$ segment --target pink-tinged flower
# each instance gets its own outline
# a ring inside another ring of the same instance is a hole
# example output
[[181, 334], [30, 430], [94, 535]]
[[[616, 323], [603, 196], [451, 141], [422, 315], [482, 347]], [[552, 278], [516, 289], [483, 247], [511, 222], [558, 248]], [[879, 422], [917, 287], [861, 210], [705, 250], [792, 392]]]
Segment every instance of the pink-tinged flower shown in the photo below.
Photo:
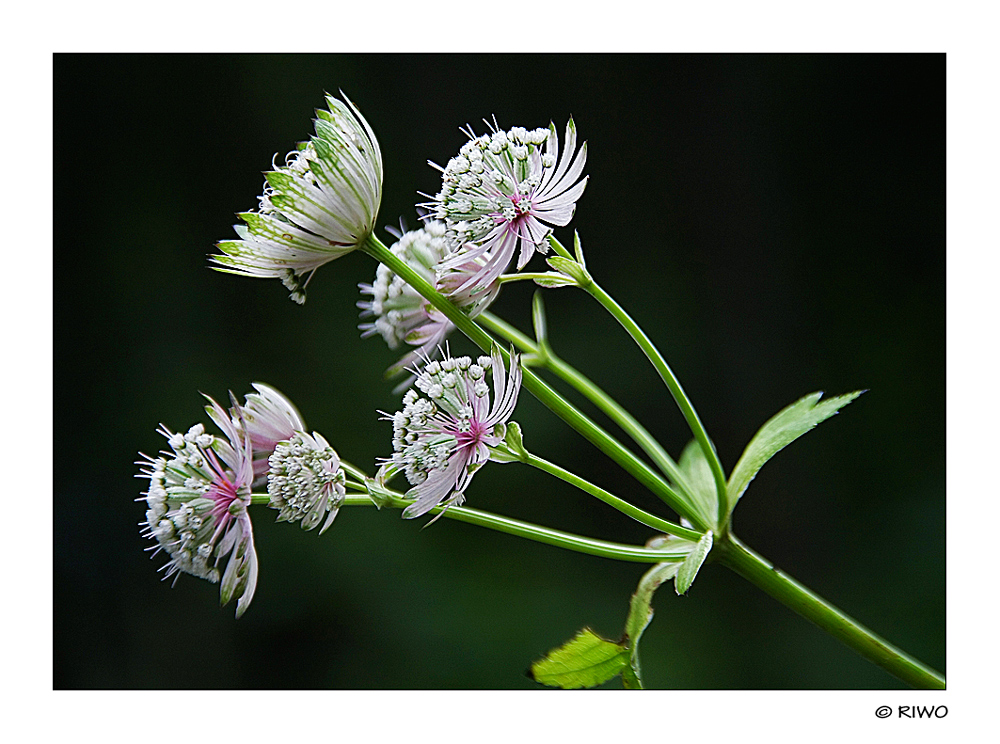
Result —
[[[236, 597], [237, 603], [236, 617], [240, 617], [250, 604], [257, 584], [258, 567], [248, 509], [253, 478], [252, 451], [249, 437], [232, 424], [224, 409], [209, 398], [214, 416], [225, 436], [219, 437], [206, 433], [201, 423], [191, 427], [186, 434], [174, 433], [161, 424], [159, 432], [167, 438], [171, 450], [137, 463], [144, 468], [138, 477], [149, 478], [150, 484], [142, 499], [148, 504], [142, 535], [156, 541], [153, 554], [165, 551], [170, 559], [164, 567], [165, 578], [184, 572], [215, 583], [221, 582], [220, 596], [223, 606]], [[228, 557], [224, 568], [220, 573], [220, 563]]]
[[528, 130], [518, 126], [506, 132], [491, 126], [492, 134], [475, 136], [470, 129], [467, 133], [470, 139], [443, 170], [441, 190], [429, 205], [434, 217], [446, 223], [449, 240], [463, 248], [441, 263], [439, 270], [450, 270], [470, 260], [481, 262], [481, 268], [457, 288], [454, 292], [474, 292], [495, 282], [517, 254], [517, 269], [522, 269], [536, 250], [544, 254], [549, 250], [545, 240], [554, 226], [566, 226], [573, 216], [576, 203], [585, 189], [587, 178], [579, 179], [586, 161], [586, 143], [576, 152], [576, 128], [571, 118], [566, 127], [565, 150], [560, 159], [558, 138], [555, 128]]
[[[250, 441], [255, 479], [253, 486], [265, 485], [268, 469], [268, 460], [279, 442], [291, 439], [296, 433], [306, 431], [306, 426], [301, 415], [289, 399], [273, 387], [254, 381], [253, 386], [257, 392], [245, 395], [245, 404], [241, 406], [234, 401], [226, 419], [238, 430], [245, 431]], [[214, 422], [221, 428], [227, 425], [217, 418], [219, 412], [210, 405], [205, 408]]]
[[[378, 264], [374, 284], [359, 284], [361, 294], [370, 295], [371, 299], [357, 302], [362, 318], [374, 318], [359, 325], [363, 337], [380, 334], [393, 351], [403, 344], [415, 347], [387, 370], [386, 377], [395, 376], [425, 360], [433, 359], [455, 326], [414, 289], [384, 264]], [[450, 252], [444, 223], [430, 220], [422, 228], [402, 233], [389, 249], [440, 291], [448, 292], [482, 267], [471, 260], [439, 276], [435, 268]], [[473, 318], [483, 311], [498, 295], [500, 286], [498, 282], [473, 296], [451, 298]], [[409, 387], [410, 379], [400, 387]]]
[[373, 232], [382, 194], [383, 166], [379, 145], [374, 133], [357, 108], [344, 96], [344, 102], [327, 95], [328, 110], [317, 110], [314, 136], [288, 155], [285, 164], [265, 173], [266, 182], [258, 211], [239, 214], [245, 225], [234, 226], [240, 240], [221, 241], [217, 246], [223, 253], [210, 257], [216, 270], [260, 278], [279, 278], [291, 292], [291, 299], [300, 304], [304, 303], [306, 286], [317, 268], [360, 247]]
[[320, 434], [299, 432], [286, 441], [277, 443], [270, 460], [267, 489], [270, 496], [269, 507], [280, 510], [277, 521], [301, 521], [302, 529], [309, 530], [314, 529], [329, 511], [326, 521], [321, 529], [320, 535], [330, 527], [345, 497], [345, 474], [337, 454]]
[[[456, 505], [464, 502], [464, 493], [476, 471], [490, 459], [490, 449], [503, 441], [503, 427], [512, 415], [520, 388], [522, 373], [518, 356], [512, 354], [509, 373], [505, 374], [502, 356], [496, 348], [491, 357], [481, 356], [475, 363], [468, 357], [453, 358], [446, 354], [444, 360], [427, 362], [414, 385], [427, 396], [422, 397], [412, 388], [404, 397], [404, 409], [387, 418], [393, 422], [393, 453], [391, 463], [405, 474], [412, 487], [404, 496], [415, 500], [403, 512], [403, 518], [419, 517], [439, 504]], [[492, 404], [485, 376], [492, 368], [493, 394]]]

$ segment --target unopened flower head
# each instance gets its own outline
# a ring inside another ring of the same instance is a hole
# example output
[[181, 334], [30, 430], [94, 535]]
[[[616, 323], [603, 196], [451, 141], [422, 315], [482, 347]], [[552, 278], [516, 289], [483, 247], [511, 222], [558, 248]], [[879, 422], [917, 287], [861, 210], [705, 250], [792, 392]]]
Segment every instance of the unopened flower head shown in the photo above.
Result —
[[355, 106], [344, 96], [344, 102], [327, 95], [328, 110], [317, 110], [314, 135], [287, 156], [285, 164], [265, 173], [265, 188], [257, 211], [239, 214], [245, 225], [234, 226], [241, 240], [219, 242], [220, 255], [211, 256], [217, 270], [255, 277], [279, 278], [291, 292], [292, 300], [304, 303], [306, 284], [318, 267], [360, 247], [373, 231], [382, 195], [383, 166], [379, 146], [373, 131]]
[[280, 510], [278, 521], [301, 521], [302, 529], [313, 530], [328, 513], [320, 535], [331, 525], [345, 497], [345, 475], [338, 456], [325, 439], [318, 433], [308, 434], [299, 431], [289, 441], [279, 442], [270, 458], [268, 477], [269, 506]]
[[[255, 486], [263, 485], [266, 480], [269, 458], [278, 442], [290, 439], [298, 432], [305, 431], [306, 426], [300, 414], [290, 400], [274, 388], [256, 381], [253, 386], [257, 392], [245, 395], [245, 404], [241, 406], [233, 399], [233, 406], [230, 410], [228, 419], [237, 430], [245, 431], [252, 447]], [[205, 410], [221, 429], [225, 425], [216, 419], [217, 411], [210, 404]]]
[[[415, 501], [402, 512], [405, 518], [419, 517], [440, 504], [462, 504], [464, 493], [475, 472], [490, 458], [490, 447], [500, 444], [503, 438], [497, 428], [508, 421], [514, 409], [520, 387], [522, 374], [518, 356], [512, 354], [509, 373], [505, 374], [503, 359], [498, 350], [494, 350], [492, 357], [481, 356], [475, 361], [468, 357], [453, 358], [446, 353], [443, 360], [427, 362], [414, 384], [425, 396], [412, 389], [403, 397], [404, 409], [386, 418], [394, 423], [392, 464], [404, 473], [413, 486], [405, 495]], [[492, 370], [493, 393], [492, 404], [486, 376]]]
[[[413, 288], [384, 264], [378, 264], [374, 284], [359, 284], [362, 294], [370, 295], [372, 299], [357, 302], [362, 317], [374, 319], [359, 325], [363, 338], [379, 333], [393, 351], [404, 343], [415, 347], [387, 370], [387, 376], [393, 376], [425, 359], [433, 358], [455, 326]], [[457, 277], [465, 278], [469, 274], [460, 267], [439, 278], [435, 267], [450, 253], [444, 222], [428, 221], [422, 228], [403, 233], [390, 249], [426, 280], [443, 292], [454, 285]], [[464, 301], [456, 300], [473, 317], [486, 308], [498, 295], [500, 284], [496, 284]]]
[[[217, 583], [221, 581], [220, 594], [222, 605], [237, 598], [236, 616], [240, 617], [251, 602], [256, 586], [258, 569], [248, 508], [251, 496], [250, 488], [253, 477], [252, 454], [249, 438], [234, 426], [224, 410], [209, 398], [224, 438], [206, 433], [203, 425], [195, 424], [186, 434], [174, 433], [162, 425], [158, 431], [167, 438], [171, 450], [137, 463], [143, 467], [139, 477], [149, 478], [150, 485], [141, 498], [148, 505], [142, 535], [156, 541], [154, 554], [164, 550], [170, 558], [164, 568], [165, 578], [183, 572]], [[219, 565], [228, 555], [228, 561], [221, 572]]]
[[546, 238], [553, 226], [566, 226], [574, 214], [576, 202], [584, 191], [588, 179], [579, 180], [586, 161], [586, 143], [576, 152], [576, 128], [571, 118], [566, 129], [565, 149], [560, 159], [558, 138], [555, 128], [528, 130], [517, 126], [505, 132], [492, 125], [490, 134], [477, 136], [468, 130], [469, 140], [443, 170], [441, 190], [429, 205], [436, 219], [445, 221], [449, 238], [464, 249], [443, 263], [441, 268], [446, 270], [459, 265], [465, 260], [482, 260], [482, 268], [455, 291], [491, 284], [503, 273], [517, 252], [517, 268], [522, 269], [535, 251], [547, 252]]

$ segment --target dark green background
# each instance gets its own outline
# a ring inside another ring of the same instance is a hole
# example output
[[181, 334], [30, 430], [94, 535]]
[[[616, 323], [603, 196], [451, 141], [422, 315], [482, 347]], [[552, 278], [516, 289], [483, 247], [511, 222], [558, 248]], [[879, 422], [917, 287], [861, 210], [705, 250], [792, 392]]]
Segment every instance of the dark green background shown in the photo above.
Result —
[[[457, 127], [495, 114], [502, 127], [563, 125], [571, 113], [589, 146], [589, 184], [572, 225], [581, 233], [592, 273], [646, 329], [676, 370], [730, 470], [756, 429], [779, 409], [810, 391], [871, 391], [775, 458], [753, 482], [734, 519], [740, 537], [801, 581], [919, 658], [945, 671], [945, 352], [945, 61], [939, 56], [55, 56], [55, 366], [54, 683], [57, 688], [532, 688], [523, 672], [532, 660], [585, 626], [617, 637], [642, 566], [574, 554], [441, 519], [427, 530], [393, 512], [347, 509], [323, 537], [280, 523], [263, 507], [254, 517], [261, 576], [252, 607], [240, 622], [218, 604], [218, 587], [184, 575], [173, 590], [160, 581], [135, 525], [144, 517], [133, 460], [162, 446], [158, 423], [180, 430], [203, 418], [200, 390], [221, 399], [262, 379], [285, 391], [346, 460], [367, 467], [390, 451], [390, 426], [375, 413], [398, 405], [380, 372], [396, 358], [379, 339], [359, 339], [356, 283], [371, 281], [376, 265], [359, 253], [319, 269], [303, 308], [292, 303], [280, 283], [232, 277], [205, 268], [214, 242], [233, 236], [234, 213], [254, 207], [270, 160], [307, 136], [324, 91], [344, 90], [359, 106], [380, 138], [386, 173], [380, 224], [415, 223], [413, 204], [440, 185], [428, 159], [444, 164], [465, 140]], [[656, 617], [642, 641], [648, 686], [671, 688], [882, 688], [899, 683], [733, 574], [710, 564], [684, 599], [665, 587], [655, 599]], [[676, 456], [690, 437], [666, 390], [626, 335], [583, 292], [567, 289], [546, 292], [553, 347], [631, 410]], [[549, 477], [515, 464], [485, 467], [468, 493], [471, 505], [606, 539], [642, 543], [650, 531]], [[660, 503], [525, 393], [516, 413], [529, 448], [652, 510]], [[532, 286], [507, 287], [493, 310], [527, 330]]]

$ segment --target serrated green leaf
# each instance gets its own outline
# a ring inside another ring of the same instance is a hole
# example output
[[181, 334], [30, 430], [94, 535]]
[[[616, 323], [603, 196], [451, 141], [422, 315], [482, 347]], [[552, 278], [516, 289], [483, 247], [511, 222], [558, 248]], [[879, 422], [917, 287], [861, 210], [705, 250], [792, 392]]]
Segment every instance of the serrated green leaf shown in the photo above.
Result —
[[746, 448], [730, 477], [727, 489], [728, 505], [731, 512], [759, 470], [773, 455], [821, 422], [837, 413], [839, 409], [851, 402], [865, 391], [860, 390], [817, 403], [824, 393], [816, 392], [806, 396], [782, 410], [763, 425]]
[[545, 685], [567, 689], [575, 689], [593, 687], [609, 680], [621, 672], [628, 663], [629, 651], [625, 646], [602, 638], [588, 628], [584, 628], [571, 640], [562, 646], [549, 652], [546, 656], [531, 665], [530, 674], [535, 681]]
[[718, 521], [719, 504], [715, 481], [709, 464], [699, 443], [695, 440], [691, 440], [682, 453], [678, 465], [688, 491], [694, 500], [693, 506], [707, 525], [715, 525]]
[[686, 594], [711, 550], [713, 543], [713, 533], [709, 531], [702, 536], [695, 547], [681, 565], [675, 578], [675, 590], [678, 595]]

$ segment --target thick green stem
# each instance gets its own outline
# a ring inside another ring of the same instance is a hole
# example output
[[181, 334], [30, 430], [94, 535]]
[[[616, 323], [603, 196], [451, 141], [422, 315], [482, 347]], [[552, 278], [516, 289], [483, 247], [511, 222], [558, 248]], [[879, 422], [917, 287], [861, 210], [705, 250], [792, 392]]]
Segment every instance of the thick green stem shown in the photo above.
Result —
[[945, 689], [944, 677], [886, 641], [775, 567], [768, 561], [744, 545], [730, 533], [727, 538], [716, 542], [713, 551], [721, 562], [776, 599], [848, 646], [870, 661], [881, 667], [912, 687], [931, 689]]
[[670, 391], [696, 439], [699, 443], [710, 466], [718, 494], [718, 524], [725, 524], [728, 513], [727, 488], [726, 479], [722, 465], [704, 427], [686, 394], [671, 369], [655, 346], [633, 319], [595, 281], [581, 287], [594, 297], [625, 329], [637, 343], [654, 367]]
[[690, 540], [696, 541], [701, 537], [699, 533], [680, 527], [638, 508], [618, 497], [555, 464], [527, 452], [526, 463], [558, 478], [576, 487], [593, 496], [639, 522], [653, 529]]
[[[692, 522], [696, 529], [708, 529], [697, 513], [690, 509], [683, 498], [655, 471], [550, 387], [529, 369], [524, 369], [522, 383], [537, 399], [593, 444], [624, 468], [643, 485], [667, 503], [674, 510]], [[374, 235], [370, 235], [362, 246], [364, 251], [393, 271], [438, 309], [464, 334], [488, 354], [496, 342], [491, 336], [384, 245]], [[509, 359], [508, 351], [501, 349], [505, 359]]]
[[539, 363], [569, 384], [594, 404], [632, 438], [689, 501], [693, 500], [680, 470], [676, 463], [653, 436], [627, 411], [588, 378], [554, 354], [548, 344], [542, 349], [530, 338], [492, 313], [484, 312], [478, 318], [482, 325], [513, 343], [522, 351], [536, 355]]

